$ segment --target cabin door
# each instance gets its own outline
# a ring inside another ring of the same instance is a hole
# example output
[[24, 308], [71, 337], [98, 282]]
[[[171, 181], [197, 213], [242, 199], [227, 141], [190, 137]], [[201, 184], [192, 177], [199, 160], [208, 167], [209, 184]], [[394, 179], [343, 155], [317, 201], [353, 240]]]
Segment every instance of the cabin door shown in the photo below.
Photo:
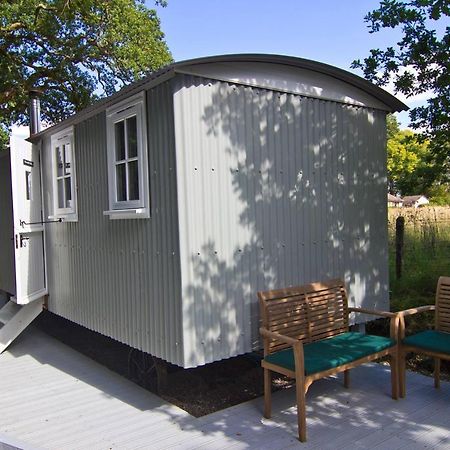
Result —
[[42, 205], [40, 159], [39, 149], [26, 141], [24, 137], [12, 135], [10, 141], [10, 147], [13, 211], [14, 245], [16, 290], [12, 300], [19, 304], [26, 304], [47, 294], [44, 253], [44, 232], [42, 212]]

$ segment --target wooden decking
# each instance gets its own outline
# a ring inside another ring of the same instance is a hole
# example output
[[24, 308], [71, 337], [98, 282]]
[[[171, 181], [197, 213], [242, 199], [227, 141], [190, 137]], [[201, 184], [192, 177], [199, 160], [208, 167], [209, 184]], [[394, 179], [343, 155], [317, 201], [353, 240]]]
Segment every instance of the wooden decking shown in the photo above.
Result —
[[352, 369], [351, 389], [343, 389], [341, 378], [321, 380], [313, 384], [307, 396], [308, 443], [301, 444], [296, 440], [297, 428], [295, 401], [295, 393], [292, 389], [273, 394], [273, 416], [271, 420], [262, 419], [262, 398], [197, 419], [178, 408], [167, 403], [35, 329], [27, 330], [0, 358], [0, 449], [90, 449], [272, 449], [298, 448], [303, 449], [390, 449], [403, 448], [411, 450], [428, 448], [450, 449], [450, 383], [443, 382], [440, 391], [433, 389], [433, 379], [411, 373], [407, 374], [408, 392], [405, 400], [395, 401], [390, 398], [389, 385], [389, 368], [377, 365]]

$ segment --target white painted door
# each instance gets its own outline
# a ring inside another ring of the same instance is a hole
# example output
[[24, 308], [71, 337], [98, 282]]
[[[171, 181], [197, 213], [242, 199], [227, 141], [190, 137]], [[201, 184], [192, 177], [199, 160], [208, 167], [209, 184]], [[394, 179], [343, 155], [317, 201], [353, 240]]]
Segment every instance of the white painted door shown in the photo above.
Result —
[[44, 248], [44, 229], [42, 221], [42, 212], [41, 189], [39, 150], [21, 136], [12, 134], [10, 141], [11, 171], [13, 207], [16, 290], [16, 296], [11, 299], [20, 304], [26, 304], [47, 294], [45, 275]]

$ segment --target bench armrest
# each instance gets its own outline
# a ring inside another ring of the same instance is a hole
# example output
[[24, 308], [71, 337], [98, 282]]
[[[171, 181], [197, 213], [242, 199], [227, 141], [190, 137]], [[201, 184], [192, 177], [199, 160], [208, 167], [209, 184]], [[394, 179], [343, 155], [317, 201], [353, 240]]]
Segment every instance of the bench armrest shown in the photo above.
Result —
[[390, 338], [397, 342], [398, 340], [399, 333], [400, 315], [397, 313], [383, 311], [375, 310], [371, 310], [363, 308], [353, 307], [349, 307], [348, 310], [350, 312], [354, 312], [373, 315], [383, 317], [390, 318]]
[[[283, 335], [279, 333], [273, 332], [263, 327], [259, 329], [261, 336], [266, 339], [276, 339], [281, 341], [293, 347], [294, 358], [296, 371], [303, 380], [305, 368], [304, 359], [303, 344], [300, 340], [292, 338], [288, 336]], [[268, 346], [264, 345], [264, 349], [265, 357]]]
[[420, 307], [407, 309], [407, 310], [400, 311], [397, 313], [399, 317], [399, 336], [401, 340], [405, 338], [405, 321], [403, 317], [425, 312], [435, 311], [435, 305], [426, 305]]
[[397, 315], [396, 313], [383, 311], [366, 309], [364, 308], [353, 307], [349, 307], [348, 310], [350, 312], [356, 312], [366, 314], [375, 315], [383, 317], [395, 318]]
[[261, 327], [259, 331], [262, 336], [267, 338], [276, 339], [281, 341], [291, 346], [293, 346], [297, 344], [301, 344], [302, 346], [302, 342], [297, 339], [292, 338], [288, 336], [283, 335], [279, 333], [273, 332], [263, 327]]

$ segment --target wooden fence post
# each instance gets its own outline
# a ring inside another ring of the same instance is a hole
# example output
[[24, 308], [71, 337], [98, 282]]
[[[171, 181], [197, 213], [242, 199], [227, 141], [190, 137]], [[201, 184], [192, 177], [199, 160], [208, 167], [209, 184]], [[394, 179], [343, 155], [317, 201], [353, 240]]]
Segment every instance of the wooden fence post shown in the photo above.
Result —
[[401, 278], [402, 274], [403, 246], [404, 248], [404, 234], [405, 220], [403, 216], [399, 216], [396, 220], [396, 233], [395, 237], [396, 253], [396, 277], [397, 279]]

